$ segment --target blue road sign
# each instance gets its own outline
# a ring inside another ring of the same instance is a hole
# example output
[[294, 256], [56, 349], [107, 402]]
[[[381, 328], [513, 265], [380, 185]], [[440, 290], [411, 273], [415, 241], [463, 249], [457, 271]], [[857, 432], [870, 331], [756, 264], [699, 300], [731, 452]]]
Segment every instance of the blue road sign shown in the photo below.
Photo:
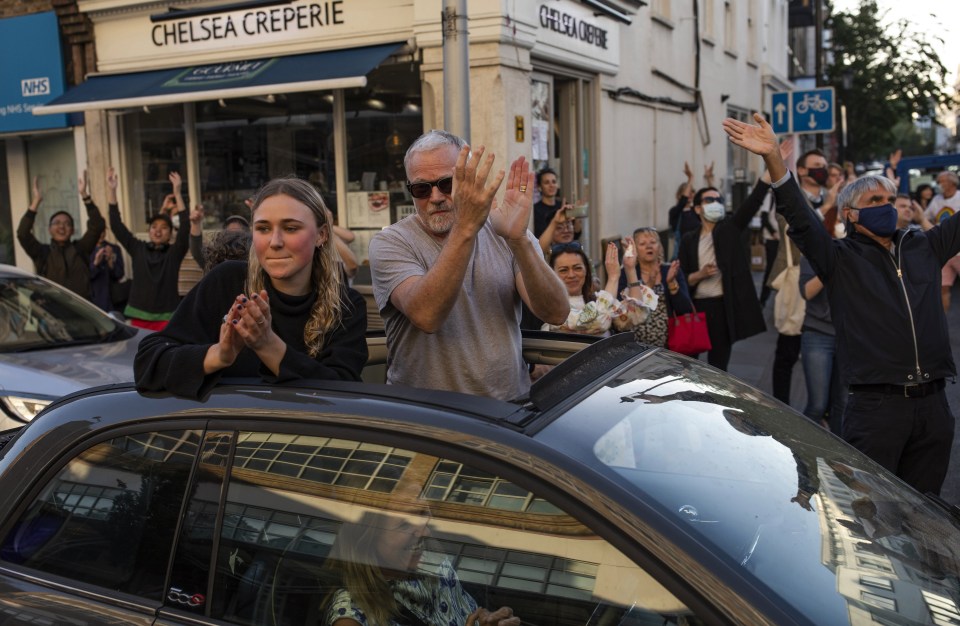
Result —
[[830, 87], [799, 91], [795, 91], [791, 93], [792, 105], [792, 133], [823, 133], [834, 132], [834, 89]]
[[790, 92], [774, 92], [772, 96], [771, 108], [772, 112], [772, 128], [775, 133], [780, 134], [789, 133], [791, 128], [790, 119], [791, 115], [790, 96]]

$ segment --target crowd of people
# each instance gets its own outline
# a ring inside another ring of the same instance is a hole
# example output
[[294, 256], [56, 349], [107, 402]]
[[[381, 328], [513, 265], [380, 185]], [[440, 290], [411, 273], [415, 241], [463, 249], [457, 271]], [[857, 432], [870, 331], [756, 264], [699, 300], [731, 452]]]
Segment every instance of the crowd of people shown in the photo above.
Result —
[[[899, 194], [888, 176], [860, 176], [814, 150], [803, 153], [787, 171], [794, 145], [780, 142], [759, 116], [756, 125], [729, 120], [723, 125], [732, 142], [762, 156], [767, 168], [747, 197], [730, 211], [708, 165], [699, 190], [689, 165], [668, 216], [674, 251], [669, 257], [656, 228], [640, 225], [628, 236], [605, 243], [599, 265], [587, 256], [580, 213], [560, 191], [556, 171], [533, 172], [524, 156], [498, 171], [494, 155], [442, 130], [426, 132], [409, 147], [403, 162], [416, 213], [376, 233], [368, 249], [374, 298], [387, 332], [388, 383], [469, 393], [509, 400], [522, 399], [544, 368], [523, 361], [520, 327], [592, 335], [628, 332], [645, 345], [673, 348], [674, 318], [705, 319], [708, 344], [688, 352], [725, 371], [735, 342], [767, 330], [762, 306], [773, 295], [777, 339], [772, 386], [775, 397], [789, 403], [793, 367], [802, 359], [807, 390], [806, 416], [835, 431], [919, 489], [937, 493], [945, 475], [954, 425], [942, 388], [955, 373], [943, 312], [950, 306], [950, 288], [960, 270], [958, 222], [949, 218], [960, 208], [957, 175], [946, 171], [936, 178], [941, 193], [921, 186], [914, 197]], [[232, 215], [210, 244], [202, 245], [202, 206], [188, 212], [182, 200], [180, 175], [170, 173], [171, 192], [160, 211], [150, 217], [147, 242], [135, 236], [122, 221], [117, 200], [118, 178], [112, 169], [106, 174], [110, 230], [129, 258], [133, 276], [123, 311], [132, 324], [158, 331], [143, 340], [134, 365], [138, 388], [200, 398], [223, 376], [259, 377], [271, 383], [305, 378], [359, 380], [367, 358], [365, 302], [348, 284], [358, 264], [347, 244], [354, 234], [337, 226], [315, 187], [297, 178], [272, 179], [248, 203], [250, 218]], [[115, 285], [125, 272], [121, 248], [105, 239], [106, 223], [89, 194], [85, 175], [78, 185], [88, 216], [86, 233], [74, 241], [72, 215], [61, 210], [49, 218], [50, 244], [40, 244], [31, 232], [43, 195], [38, 180], [17, 234], [40, 273], [108, 309], [116, 302]], [[756, 293], [745, 235], [759, 213], [768, 263], [762, 292]], [[188, 249], [206, 274], [184, 298], [178, 294], [178, 271]]]

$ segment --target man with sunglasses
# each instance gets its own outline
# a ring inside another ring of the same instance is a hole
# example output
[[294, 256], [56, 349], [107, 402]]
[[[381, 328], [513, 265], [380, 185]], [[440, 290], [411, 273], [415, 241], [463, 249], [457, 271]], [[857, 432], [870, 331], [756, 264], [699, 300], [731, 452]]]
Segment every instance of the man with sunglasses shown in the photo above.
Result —
[[522, 300], [538, 318], [560, 325], [567, 317], [569, 304], [563, 284], [545, 263], [536, 238], [526, 229], [531, 216], [534, 176], [523, 156], [512, 162], [500, 205], [493, 199], [505, 176], [503, 170], [491, 177], [494, 157], [479, 147], [472, 155], [464, 140], [444, 131], [432, 130], [419, 138], [409, 147], [404, 160], [409, 192], [413, 197], [417, 212], [374, 235], [369, 250], [374, 296], [385, 324], [388, 349], [387, 382], [425, 388], [451, 390], [506, 399], [522, 398], [529, 389], [529, 374], [521, 356], [520, 305]]

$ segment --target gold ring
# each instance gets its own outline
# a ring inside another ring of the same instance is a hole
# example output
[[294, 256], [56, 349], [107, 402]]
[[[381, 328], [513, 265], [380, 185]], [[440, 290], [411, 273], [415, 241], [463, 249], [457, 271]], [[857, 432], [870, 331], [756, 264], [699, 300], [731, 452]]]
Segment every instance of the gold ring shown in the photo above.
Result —
[[519, 190], [521, 193], [525, 193], [527, 188], [526, 185], [521, 185], [519, 186]]

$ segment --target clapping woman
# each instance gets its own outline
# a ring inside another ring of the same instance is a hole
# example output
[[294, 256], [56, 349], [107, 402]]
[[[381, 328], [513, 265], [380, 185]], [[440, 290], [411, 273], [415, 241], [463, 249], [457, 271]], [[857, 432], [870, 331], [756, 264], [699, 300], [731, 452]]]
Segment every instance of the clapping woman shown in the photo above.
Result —
[[321, 196], [310, 184], [295, 178], [272, 179], [257, 194], [252, 211], [253, 233], [249, 261], [226, 261], [214, 267], [186, 297], [165, 329], [142, 340], [134, 365], [137, 387], [142, 391], [167, 391], [186, 397], [201, 397], [223, 376], [258, 377], [267, 382], [280, 382], [302, 378], [358, 380], [366, 360], [366, 307], [362, 297], [344, 284], [337, 254], [330, 240], [330, 226]]

